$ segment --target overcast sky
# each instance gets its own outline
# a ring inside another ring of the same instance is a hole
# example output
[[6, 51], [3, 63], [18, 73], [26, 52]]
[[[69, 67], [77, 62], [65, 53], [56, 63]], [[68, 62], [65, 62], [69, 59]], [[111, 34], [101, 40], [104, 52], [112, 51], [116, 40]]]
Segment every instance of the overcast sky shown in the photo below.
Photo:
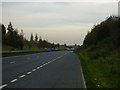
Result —
[[[36, 33], [44, 39], [47, 39], [51, 42], [65, 44], [63, 43], [70, 44], [77, 44], [81, 45], [86, 34], [93, 26], [93, 25], [98, 23], [104, 20], [111, 15], [117, 15], [118, 13], [118, 5], [117, 0], [109, 0], [111, 2], [104, 2], [106, 0], [103, 0], [103, 2], [96, 2], [98, 1], [94, 0], [94, 2], [3, 2], [2, 5], [2, 22], [6, 27], [8, 24], [10, 20], [15, 28], [18, 28], [19, 32], [22, 28], [23, 29], [25, 36], [28, 40], [30, 38], [30, 34], [32, 33], [35, 35]], [[87, 1], [89, 0], [85, 0]]]

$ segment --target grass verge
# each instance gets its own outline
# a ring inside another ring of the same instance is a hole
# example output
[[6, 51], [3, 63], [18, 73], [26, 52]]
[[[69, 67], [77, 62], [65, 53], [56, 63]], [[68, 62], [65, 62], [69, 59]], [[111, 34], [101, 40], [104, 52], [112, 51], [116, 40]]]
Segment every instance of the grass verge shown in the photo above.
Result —
[[85, 80], [87, 88], [118, 88], [118, 77], [113, 75], [111, 75], [111, 70], [112, 66], [109, 64], [105, 64], [102, 62], [101, 64], [101, 60], [90, 60], [90, 58], [86, 55], [85, 54], [78, 51], [77, 53], [76, 51], [76, 53], [80, 59], [82, 67]]
[[14, 53], [2, 54], [2, 57], [7, 57], [14, 56], [25, 55], [38, 53], [49, 52], [58, 51], [62, 51], [60, 50], [46, 50], [44, 51], [38, 51], [30, 52], [32, 51], [28, 52], [16, 53]]

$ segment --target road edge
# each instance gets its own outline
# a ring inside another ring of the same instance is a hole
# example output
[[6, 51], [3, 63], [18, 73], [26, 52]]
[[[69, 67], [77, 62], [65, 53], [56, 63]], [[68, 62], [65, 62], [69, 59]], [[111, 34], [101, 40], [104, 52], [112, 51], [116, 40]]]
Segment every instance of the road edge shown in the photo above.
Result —
[[80, 69], [82, 74], [83, 84], [84, 82], [84, 87], [87, 88], [84, 76], [81, 63], [79, 57], [73, 52], [74, 53], [76, 57], [79, 61], [81, 68]]

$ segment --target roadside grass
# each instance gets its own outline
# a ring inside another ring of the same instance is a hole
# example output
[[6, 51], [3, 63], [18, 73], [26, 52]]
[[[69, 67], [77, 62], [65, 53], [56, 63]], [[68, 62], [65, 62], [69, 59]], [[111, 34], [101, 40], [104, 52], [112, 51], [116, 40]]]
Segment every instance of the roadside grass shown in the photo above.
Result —
[[[117, 73], [116, 76], [114, 72], [116, 71], [114, 69], [118, 68], [118, 67], [115, 68], [112, 67], [115, 66], [118, 64], [112, 64], [114, 63], [113, 58], [115, 59], [117, 57], [113, 56], [112, 56], [104, 58], [99, 58], [91, 60], [91, 58], [89, 56], [82, 52], [78, 51], [75, 53], [79, 56], [83, 70], [83, 72], [85, 79], [87, 88], [118, 88], [118, 82], [119, 84], [118, 80], [119, 78]], [[112, 68], [114, 68], [113, 69], [113, 71], [112, 73]]]
[[2, 45], [2, 51], [18, 51], [20, 49], [16, 49], [10, 46], [6, 45]]
[[77, 52], [76, 53], [80, 59], [82, 67], [85, 80], [87, 88], [95, 88], [96, 87], [95, 83], [96, 83], [93, 79], [93, 74], [90, 70], [89, 68], [93, 68], [94, 67], [90, 65], [88, 59], [88, 57], [87, 57], [81, 53]]
[[[24, 46], [22, 50], [18, 49], [15, 48], [7, 45], [2, 45], [1, 49], [3, 49], [0, 51], [27, 51], [27, 52], [13, 53], [5, 53], [7, 54], [2, 53], [2, 57], [6, 57], [15, 56], [23, 55], [32, 54], [45, 52], [49, 52], [58, 51], [62, 51], [60, 50], [53, 50], [49, 49], [47, 50], [42, 50], [43, 48], [39, 48], [35, 46], [31, 48], [30, 48], [26, 46]], [[43, 51], [37, 51], [40, 50], [41, 50]], [[34, 50], [34, 51], [33, 52], [33, 50]]]
[[14, 53], [2, 54], [2, 57], [6, 57], [15, 56], [23, 55], [34, 54], [38, 53], [49, 52], [60, 51], [62, 50], [47, 50], [43, 51], [34, 51], [30, 52], [32, 51], [19, 53]]
[[40, 48], [36, 47], [28, 48], [30, 47], [24, 46], [22, 50], [21, 49], [17, 49], [13, 47], [6, 45], [2, 45], [1, 50], [2, 51], [23, 51], [27, 50], [25, 51], [30, 50], [40, 50]]
[[44, 51], [41, 51], [37, 52], [31, 52], [19, 53], [10, 54], [2, 55], [2, 57], [8, 57], [15, 56], [26, 55], [38, 53], [42, 53]]
[[24, 46], [22, 50], [22, 51], [27, 50], [41, 50], [42, 48], [41, 49], [36, 46], [30, 48], [26, 46]]
[[2, 45], [0, 45], [0, 51], [2, 51]]

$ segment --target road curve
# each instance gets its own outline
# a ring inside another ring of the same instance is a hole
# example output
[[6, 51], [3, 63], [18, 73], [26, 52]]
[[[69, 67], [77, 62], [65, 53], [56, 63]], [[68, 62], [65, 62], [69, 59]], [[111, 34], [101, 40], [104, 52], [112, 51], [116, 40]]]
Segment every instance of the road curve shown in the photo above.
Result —
[[0, 88], [85, 88], [85, 85], [83, 79], [81, 68], [79, 60], [75, 54], [71, 51], [57, 51], [55, 52], [49, 52], [41, 53], [26, 55], [10, 57], [3, 58], [2, 61], [2, 85], [0, 85]]

